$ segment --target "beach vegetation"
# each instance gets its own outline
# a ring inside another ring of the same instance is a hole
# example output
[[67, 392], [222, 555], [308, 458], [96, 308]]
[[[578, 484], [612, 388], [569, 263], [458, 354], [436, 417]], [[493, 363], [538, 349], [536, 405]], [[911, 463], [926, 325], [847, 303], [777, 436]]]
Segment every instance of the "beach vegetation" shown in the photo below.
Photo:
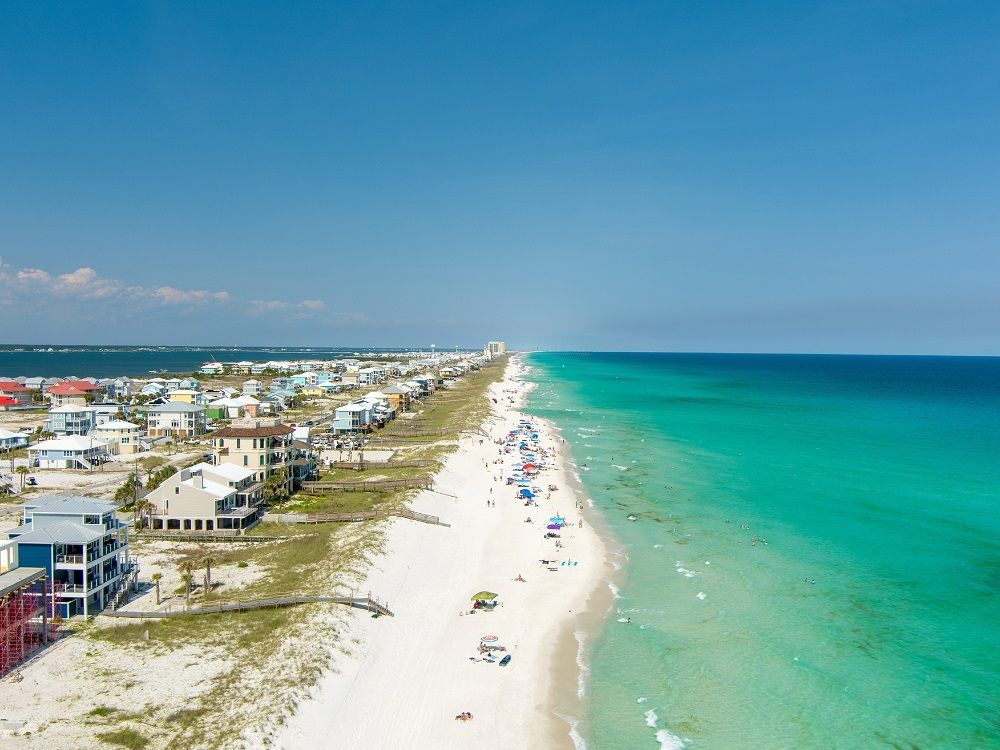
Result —
[[129, 750], [142, 750], [148, 746], [149, 742], [142, 734], [130, 728], [121, 728], [110, 731], [96, 734], [96, 738], [107, 744], [125, 748]]

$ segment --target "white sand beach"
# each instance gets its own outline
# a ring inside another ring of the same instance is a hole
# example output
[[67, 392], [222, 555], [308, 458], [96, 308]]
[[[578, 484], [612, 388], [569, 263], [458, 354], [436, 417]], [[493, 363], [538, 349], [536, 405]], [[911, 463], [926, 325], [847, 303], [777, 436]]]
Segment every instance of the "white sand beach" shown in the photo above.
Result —
[[[543, 489], [535, 507], [525, 507], [516, 487], [504, 483], [512, 465], [521, 461], [518, 452], [503, 453], [494, 440], [505, 437], [524, 416], [516, 410], [528, 386], [515, 378], [518, 366], [515, 359], [502, 382], [493, 385], [490, 394], [497, 402], [485, 427], [491, 438], [467, 435], [436, 478], [434, 489], [422, 492], [411, 505], [415, 510], [439, 516], [450, 528], [396, 520], [387, 535], [386, 555], [375, 562], [361, 588], [386, 600], [395, 617], [374, 619], [363, 612], [353, 614], [348, 633], [355, 645], [353, 658], [339, 658], [283, 729], [277, 742], [281, 748], [491, 748], [572, 747], [568, 723], [554, 713], [554, 702], [574, 701], [579, 675], [573, 631], [592, 594], [605, 586], [607, 550], [581, 507], [552, 426], [532, 418], [549, 465], [534, 483]], [[476, 659], [481, 637], [494, 634], [512, 658], [508, 667]], [[503, 605], [492, 611], [470, 613], [472, 595], [482, 590], [497, 592]], [[550, 516], [564, 515], [569, 525], [558, 531], [562, 549], [545, 536]], [[455, 719], [462, 711], [473, 714], [469, 722]], [[544, 490], [551, 484], [558, 487], [547, 500]]]

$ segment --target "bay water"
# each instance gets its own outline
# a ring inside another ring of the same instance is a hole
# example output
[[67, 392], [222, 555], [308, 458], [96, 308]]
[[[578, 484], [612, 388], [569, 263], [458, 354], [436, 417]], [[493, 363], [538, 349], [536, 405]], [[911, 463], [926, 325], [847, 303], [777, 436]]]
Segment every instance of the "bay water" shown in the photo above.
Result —
[[616, 538], [617, 596], [601, 632], [588, 634], [589, 674], [579, 730], [588, 748], [1000, 748], [1000, 358], [540, 353], [527, 356], [537, 387], [529, 398], [528, 410], [555, 422], [568, 442], [584, 488]]

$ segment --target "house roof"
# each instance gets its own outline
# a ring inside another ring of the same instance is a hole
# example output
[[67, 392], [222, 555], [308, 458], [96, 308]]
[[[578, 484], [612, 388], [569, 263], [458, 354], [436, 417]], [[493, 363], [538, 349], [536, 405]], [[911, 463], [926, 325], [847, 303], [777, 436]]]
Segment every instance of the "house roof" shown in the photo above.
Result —
[[54, 523], [46, 524], [44, 528], [37, 529], [16, 537], [18, 544], [41, 544], [45, 545], [58, 544], [85, 544], [105, 536], [104, 530], [92, 528], [70, 521], [61, 521]]
[[183, 412], [187, 413], [202, 412], [204, 411], [203, 407], [193, 405], [180, 402], [171, 402], [166, 404], [150, 407], [146, 412], [155, 413], [178, 413]]
[[60, 406], [51, 408], [48, 413], [88, 413], [91, 411], [84, 406], [73, 404], [65, 404]]
[[45, 577], [47, 571], [43, 568], [27, 567], [19, 566], [0, 575], [0, 600], [8, 594]]
[[367, 411], [371, 408], [369, 404], [350, 403], [337, 408], [336, 411], [353, 412], [360, 412]]
[[107, 442], [100, 438], [94, 437], [87, 437], [76, 435], [70, 435], [40, 442], [34, 445], [29, 447], [29, 451], [51, 450], [72, 451], [80, 451], [94, 449], [104, 447]]
[[281, 424], [277, 425], [254, 427], [227, 427], [216, 431], [212, 436], [219, 437], [263, 437], [283, 435], [287, 435], [293, 433], [293, 428], [286, 425]]
[[83, 395], [95, 389], [95, 387], [87, 384], [88, 387], [72, 383], [60, 383], [50, 387], [47, 392], [52, 395]]
[[17, 402], [13, 397], [7, 396], [0, 396], [0, 405], [6, 406], [16, 404]]
[[247, 468], [241, 467], [231, 464], [224, 464], [214, 465], [203, 462], [190, 467], [191, 472], [199, 471], [206, 472], [224, 477], [229, 481], [238, 482], [254, 476], [256, 471]]
[[117, 507], [113, 502], [76, 495], [55, 493], [51, 493], [33, 498], [24, 502], [25, 508], [30, 509], [34, 512], [46, 514], [50, 513], [95, 514], [102, 514], [114, 511]]
[[404, 394], [408, 393], [408, 391], [398, 386], [393, 385], [382, 389], [382, 393], [387, 394]]
[[113, 430], [134, 429], [138, 429], [140, 426], [124, 420], [112, 420], [97, 426], [96, 430]]
[[0, 439], [4, 439], [14, 437], [21, 437], [27, 439], [28, 436], [22, 433], [11, 431], [0, 427]]
[[16, 392], [23, 392], [32, 390], [14, 381], [0, 381], [0, 392], [5, 392], [9, 393]]

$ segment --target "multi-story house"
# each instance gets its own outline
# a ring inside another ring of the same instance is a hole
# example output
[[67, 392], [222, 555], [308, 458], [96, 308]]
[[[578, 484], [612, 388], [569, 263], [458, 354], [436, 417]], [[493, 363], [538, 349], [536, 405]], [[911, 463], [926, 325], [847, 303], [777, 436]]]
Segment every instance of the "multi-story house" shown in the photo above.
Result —
[[0, 381], [0, 396], [6, 396], [14, 400], [17, 405], [31, 405], [33, 397], [31, 389], [24, 385], [13, 381]]
[[142, 451], [142, 441], [145, 436], [143, 428], [139, 425], [123, 420], [112, 420], [98, 425], [91, 431], [91, 435], [101, 439], [107, 447], [108, 454], [116, 455], [130, 455]]
[[28, 448], [29, 467], [36, 468], [92, 470], [100, 465], [106, 458], [108, 452], [106, 443], [101, 439], [94, 436], [68, 435], [37, 443]]
[[128, 526], [117, 519], [113, 503], [79, 496], [52, 494], [32, 498], [24, 502], [22, 525], [9, 532], [8, 537], [16, 541], [19, 565], [44, 568], [53, 586], [53, 593], [60, 615], [68, 618], [77, 615], [87, 617], [101, 613], [121, 587], [134, 579], [138, 568], [135, 560], [128, 557]]
[[177, 402], [172, 402], [152, 407], [147, 409], [147, 434], [152, 438], [168, 436], [179, 437], [187, 437], [200, 435], [206, 432], [206, 417], [204, 408], [194, 405]]
[[233, 420], [230, 425], [213, 433], [212, 438], [216, 465], [227, 464], [254, 470], [258, 482], [264, 482], [275, 473], [283, 471], [287, 491], [292, 492], [294, 479], [291, 471], [293, 428], [283, 424], [276, 418], [247, 418]]
[[93, 428], [95, 423], [95, 413], [87, 407], [75, 404], [67, 404], [50, 409], [46, 429], [58, 436], [77, 435], [88, 435]]
[[371, 430], [375, 420], [374, 414], [375, 404], [364, 401], [350, 403], [336, 408], [331, 430], [336, 434]]
[[253, 469], [227, 464], [215, 465], [201, 463], [180, 470], [147, 495], [146, 499], [152, 504], [151, 525], [154, 530], [203, 532], [212, 533], [243, 533], [258, 523], [262, 517], [263, 482], [257, 480], [257, 472]]

